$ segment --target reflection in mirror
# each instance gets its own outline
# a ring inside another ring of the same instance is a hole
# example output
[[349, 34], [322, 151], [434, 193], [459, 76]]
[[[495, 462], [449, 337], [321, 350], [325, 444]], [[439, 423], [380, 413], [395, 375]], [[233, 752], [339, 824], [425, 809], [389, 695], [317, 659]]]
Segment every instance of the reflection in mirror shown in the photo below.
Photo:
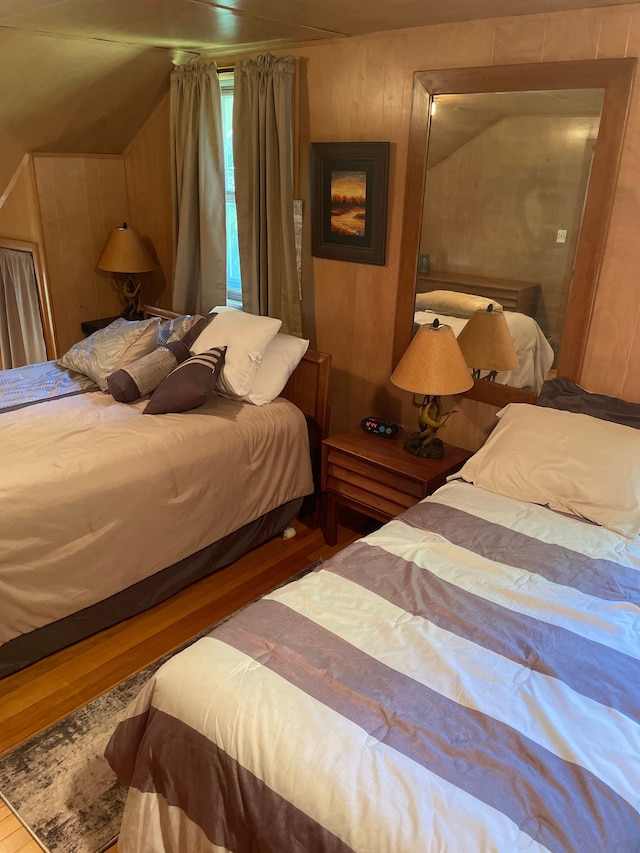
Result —
[[50, 308], [40, 256], [36, 244], [0, 237], [0, 311], [3, 321], [0, 325], [0, 369], [6, 369], [44, 361], [49, 357], [55, 357], [56, 352]]
[[[576, 382], [580, 379], [591, 317], [613, 201], [636, 59], [605, 59], [421, 71], [415, 72], [407, 164], [405, 202], [393, 350], [394, 366], [406, 349], [415, 325], [416, 308], [434, 312], [432, 303], [415, 303], [435, 290], [452, 294], [481, 296], [502, 307], [512, 326], [518, 314], [538, 345], [531, 364], [518, 367], [525, 373], [500, 376], [502, 383], [477, 380], [467, 397], [497, 406], [536, 399], [534, 389], [549, 369]], [[461, 308], [444, 309], [464, 324]], [[445, 313], [439, 305], [434, 313]]]
[[[431, 102], [431, 120], [416, 287], [416, 324], [431, 323], [436, 315], [459, 333], [473, 311], [491, 301], [497, 311], [503, 309], [519, 360], [518, 368], [498, 372], [495, 382], [537, 392], [557, 363], [579, 231], [603, 101], [603, 89], [451, 94], [436, 95]], [[481, 300], [468, 299], [467, 295], [481, 296]]]

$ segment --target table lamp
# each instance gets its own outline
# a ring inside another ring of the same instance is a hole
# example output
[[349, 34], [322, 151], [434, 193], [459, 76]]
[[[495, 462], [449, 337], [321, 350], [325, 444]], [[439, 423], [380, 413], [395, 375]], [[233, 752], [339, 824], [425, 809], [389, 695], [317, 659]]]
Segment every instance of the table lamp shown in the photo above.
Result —
[[97, 265], [99, 269], [124, 275], [123, 290], [127, 305], [121, 315], [128, 319], [134, 319], [140, 312], [140, 297], [142, 286], [141, 282], [135, 279], [133, 275], [152, 271], [155, 267], [155, 263], [151, 255], [137, 232], [125, 222], [121, 226], [112, 231]]
[[418, 431], [413, 433], [405, 442], [405, 448], [416, 456], [440, 459], [444, 454], [444, 445], [436, 434], [454, 411], [442, 412], [441, 396], [460, 394], [472, 387], [473, 380], [451, 327], [440, 323], [436, 318], [433, 323], [420, 326], [391, 376], [391, 381], [397, 386], [414, 394], [425, 395], [420, 407], [418, 419]]
[[487, 375], [482, 378], [487, 381], [494, 382], [498, 372], [517, 369], [520, 363], [503, 311], [493, 310], [493, 304], [489, 304], [486, 310], [475, 311], [459, 334], [457, 340], [467, 365], [472, 369], [473, 379], [480, 379], [482, 371], [488, 371]]

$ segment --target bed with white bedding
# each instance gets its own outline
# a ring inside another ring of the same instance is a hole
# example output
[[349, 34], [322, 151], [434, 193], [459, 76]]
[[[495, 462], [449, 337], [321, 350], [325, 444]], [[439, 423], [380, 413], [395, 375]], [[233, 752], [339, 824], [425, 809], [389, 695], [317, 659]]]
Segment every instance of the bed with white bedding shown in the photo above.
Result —
[[392, 851], [396, 853], [505, 853], [519, 850], [577, 853], [638, 851], [640, 834], [640, 433], [632, 427], [557, 408], [547, 399], [544, 407], [510, 405], [486, 445], [440, 491], [332, 558], [311, 573], [247, 607], [164, 665], [150, 680], [115, 731], [106, 755], [129, 791], [118, 848], [123, 853], [146, 851]]
[[[431, 324], [436, 320], [450, 326], [457, 337], [475, 311], [486, 311], [489, 305], [495, 310], [503, 312], [519, 361], [519, 368], [512, 370], [498, 372], [494, 380], [499, 384], [539, 392], [553, 365], [555, 355], [551, 345], [533, 316], [516, 309], [520, 302], [531, 310], [535, 308], [536, 300], [515, 300], [503, 292], [498, 282], [493, 285], [489, 279], [482, 286], [482, 295], [464, 291], [469, 282], [459, 283], [447, 280], [447, 287], [456, 288], [451, 290], [431, 289], [416, 293], [414, 323], [418, 325]], [[500, 300], [506, 298], [505, 304], [510, 306], [507, 311]]]
[[[157, 392], [126, 404], [100, 389], [92, 377], [49, 363], [0, 372], [0, 446], [2, 450], [0, 486], [0, 674], [5, 675], [57, 649], [153, 605], [194, 580], [224, 565], [287, 527], [299, 511], [303, 497], [314, 491], [307, 419], [315, 419], [307, 404], [302, 409], [280, 395], [263, 406], [211, 392], [196, 408], [153, 416], [143, 413]], [[307, 395], [315, 402], [313, 378], [327, 367], [327, 359], [312, 351], [296, 362], [308, 380]], [[287, 395], [297, 398], [294, 372]]]
[[[554, 360], [553, 350], [536, 321], [532, 317], [517, 312], [505, 311], [504, 315], [521, 365], [514, 370], [498, 372], [495, 381], [499, 384], [538, 391], [549, 374]], [[436, 318], [442, 323], [450, 325], [457, 338], [469, 319], [426, 310], [414, 312], [414, 322], [420, 325], [431, 324]]]

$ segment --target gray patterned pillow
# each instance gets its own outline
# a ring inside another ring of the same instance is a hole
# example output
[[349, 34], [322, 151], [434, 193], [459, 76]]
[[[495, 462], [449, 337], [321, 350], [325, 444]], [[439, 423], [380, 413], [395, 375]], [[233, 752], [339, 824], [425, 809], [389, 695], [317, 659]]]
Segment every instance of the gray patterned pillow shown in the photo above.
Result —
[[95, 332], [87, 338], [74, 344], [57, 362], [58, 366], [86, 375], [95, 381], [103, 391], [107, 391], [107, 377], [114, 372], [155, 349], [157, 345], [157, 328], [159, 324], [159, 318], [137, 321], [129, 321], [123, 318], [119, 318], [108, 326]]
[[158, 330], [158, 346], [162, 346], [170, 342], [182, 339], [197, 323], [205, 318], [201, 315], [196, 314], [194, 315], [182, 315], [169, 320], [161, 321]]
[[118, 402], [131, 403], [154, 390], [167, 375], [179, 364], [189, 358], [190, 354], [189, 350], [183, 342], [178, 340], [169, 342], [123, 368], [111, 374], [107, 379], [108, 390]]
[[176, 367], [157, 387], [143, 413], [153, 415], [188, 411], [203, 405], [214, 393], [217, 379], [225, 359], [226, 347], [215, 347], [188, 359]]

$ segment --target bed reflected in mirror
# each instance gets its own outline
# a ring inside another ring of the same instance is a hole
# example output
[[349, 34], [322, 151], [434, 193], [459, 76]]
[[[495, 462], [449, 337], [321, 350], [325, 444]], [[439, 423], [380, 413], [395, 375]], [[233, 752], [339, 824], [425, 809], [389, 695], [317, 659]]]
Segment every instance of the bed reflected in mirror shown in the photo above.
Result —
[[479, 379], [467, 396], [499, 405], [518, 399], [533, 400], [546, 376], [558, 374], [575, 380], [579, 378], [611, 209], [635, 60], [600, 60], [415, 72], [408, 159], [403, 237], [394, 345], [394, 364], [398, 361], [414, 328], [437, 317], [459, 333], [475, 309], [486, 310], [487, 301], [505, 314], [520, 361], [518, 369], [499, 372], [492, 383]]
[[[604, 92], [600, 89], [550, 91], [504, 92], [435, 95], [431, 104], [431, 121], [416, 286], [415, 323], [431, 323], [436, 315], [458, 333], [484, 299], [504, 311], [519, 359], [518, 369], [498, 372], [495, 382], [537, 392], [557, 362], [585, 196], [598, 132]], [[467, 294], [482, 297], [478, 302], [465, 298]]]

